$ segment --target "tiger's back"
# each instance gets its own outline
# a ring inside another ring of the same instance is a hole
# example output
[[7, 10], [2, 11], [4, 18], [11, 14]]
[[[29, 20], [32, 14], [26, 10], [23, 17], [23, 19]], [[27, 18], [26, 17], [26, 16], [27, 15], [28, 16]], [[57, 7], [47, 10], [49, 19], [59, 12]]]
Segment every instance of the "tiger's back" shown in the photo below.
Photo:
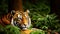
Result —
[[9, 13], [7, 14], [5, 16], [5, 14], [0, 17], [0, 24], [4, 26], [10, 24], [11, 16], [11, 14]]

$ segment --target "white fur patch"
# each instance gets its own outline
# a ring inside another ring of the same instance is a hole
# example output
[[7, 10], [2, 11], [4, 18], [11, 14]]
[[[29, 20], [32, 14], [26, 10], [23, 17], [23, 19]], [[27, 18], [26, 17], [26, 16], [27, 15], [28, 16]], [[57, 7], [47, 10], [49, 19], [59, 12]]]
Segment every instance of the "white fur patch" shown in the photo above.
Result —
[[11, 24], [12, 25], [14, 26], [13, 22], [13, 18], [12, 17]]

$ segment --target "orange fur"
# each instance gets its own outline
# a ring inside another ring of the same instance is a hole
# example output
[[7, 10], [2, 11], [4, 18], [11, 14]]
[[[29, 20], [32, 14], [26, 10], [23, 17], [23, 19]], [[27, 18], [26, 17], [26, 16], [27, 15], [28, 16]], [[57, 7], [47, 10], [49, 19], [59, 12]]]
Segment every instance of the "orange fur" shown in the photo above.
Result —
[[34, 30], [24, 30], [26, 31], [21, 30], [21, 34], [29, 34]]
[[0, 19], [0, 24], [4, 26], [4, 25], [9, 24], [10, 24], [10, 14], [9, 14], [2, 16]]

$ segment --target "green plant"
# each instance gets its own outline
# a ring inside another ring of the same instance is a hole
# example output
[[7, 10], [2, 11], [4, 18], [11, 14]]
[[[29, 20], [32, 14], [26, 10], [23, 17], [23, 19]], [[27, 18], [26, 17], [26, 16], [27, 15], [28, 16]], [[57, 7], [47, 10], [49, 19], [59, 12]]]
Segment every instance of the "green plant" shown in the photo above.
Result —
[[[27, 1], [23, 1], [23, 8], [25, 9], [29, 9], [31, 13], [37, 12], [38, 13], [43, 14], [41, 15], [46, 14], [50, 13], [50, 3], [49, 5], [50, 1], [46, 0], [40, 1], [42, 0], [30, 0], [32, 1], [28, 0]], [[34, 1], [36, 2], [33, 2]]]
[[36, 13], [32, 15], [32, 21], [33, 27], [35, 27], [43, 29], [56, 29], [60, 26], [58, 26], [60, 20], [58, 20], [56, 15], [55, 14], [45, 15], [41, 15]]
[[20, 29], [18, 27], [14, 26], [8, 25], [5, 27], [4, 27], [0, 25], [0, 34], [20, 34]]

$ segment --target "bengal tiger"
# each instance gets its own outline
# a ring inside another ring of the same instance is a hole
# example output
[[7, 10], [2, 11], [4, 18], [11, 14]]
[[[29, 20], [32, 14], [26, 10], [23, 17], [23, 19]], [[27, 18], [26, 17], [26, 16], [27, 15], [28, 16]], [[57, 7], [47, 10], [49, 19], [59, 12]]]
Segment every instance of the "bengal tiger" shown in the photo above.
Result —
[[2, 25], [6, 24], [10, 24], [14, 26], [18, 26], [20, 29], [25, 30], [29, 28], [31, 24], [31, 20], [28, 14], [29, 12], [29, 10], [24, 11], [26, 12], [18, 11], [13, 10], [13, 11], [10, 12], [12, 13], [8, 13], [8, 14], [3, 16], [0, 20], [0, 24], [4, 24]]

